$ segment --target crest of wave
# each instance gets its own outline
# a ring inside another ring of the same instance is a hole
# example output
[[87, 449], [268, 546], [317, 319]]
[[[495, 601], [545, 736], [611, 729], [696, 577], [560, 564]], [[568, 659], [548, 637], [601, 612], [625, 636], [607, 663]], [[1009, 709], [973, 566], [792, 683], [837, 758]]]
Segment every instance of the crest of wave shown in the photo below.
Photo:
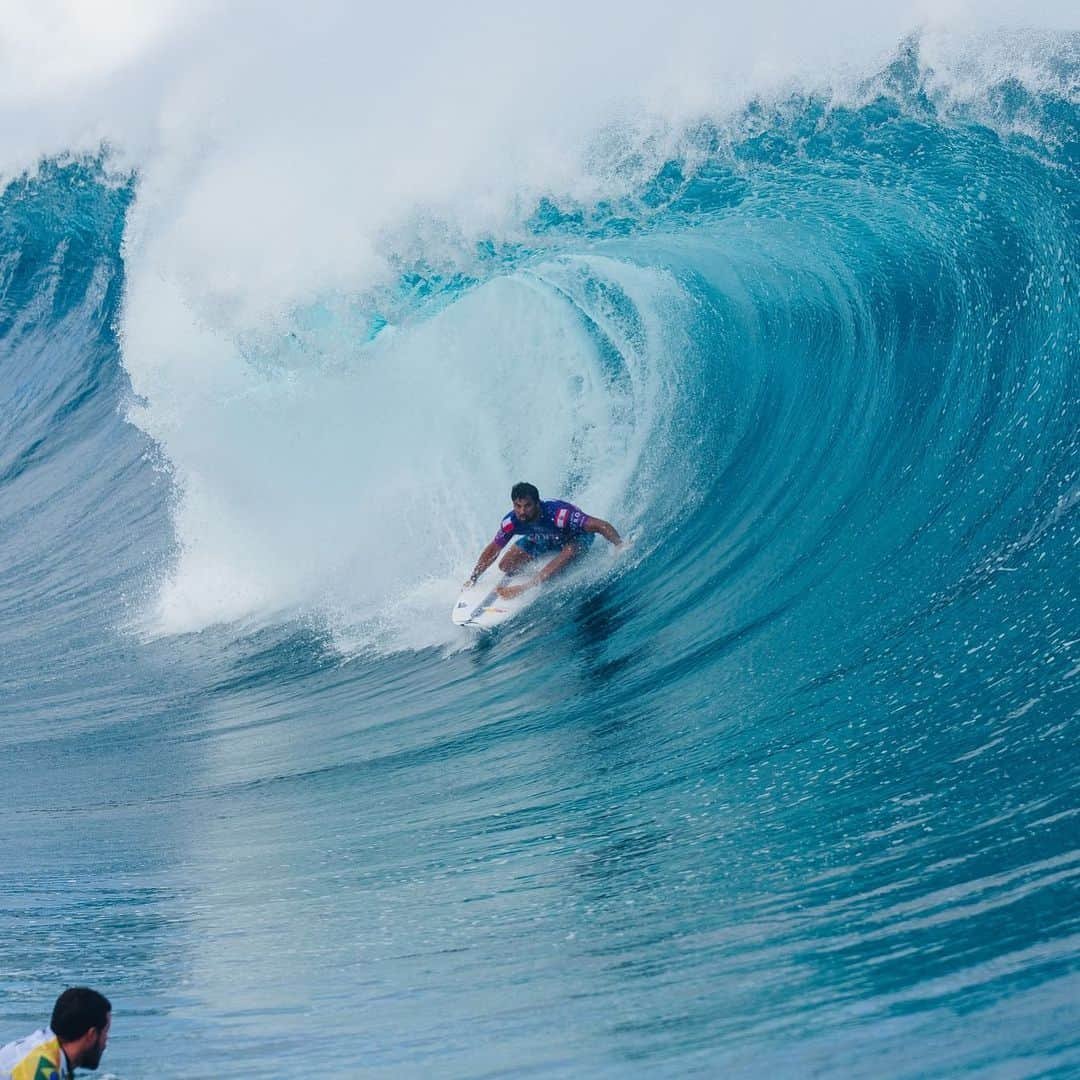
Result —
[[[954, 44], [996, 26], [1076, 27], [1074, 4], [898, 4], [883, 12], [846, 0], [814, 6], [774, 0], [743, 11], [705, 3], [684, 5], [675, 19], [655, 5], [554, 3], [520, 11], [490, 2], [367, 10], [337, 1], [270, 10], [260, 5], [114, 3], [12, 6], [0, 45], [9, 59], [0, 78], [0, 167], [9, 178], [43, 156], [111, 149], [110, 163], [140, 177], [124, 245], [128, 285], [121, 328], [124, 361], [138, 399], [129, 416], [157, 441], [176, 478], [177, 559], [162, 581], [152, 620], [165, 633], [344, 597], [364, 619], [421, 564], [450, 581], [500, 510], [508, 479], [561, 480], [573, 455], [590, 454], [584, 491], [600, 514], [624, 500], [631, 464], [615, 464], [622, 441], [593, 347], [569, 306], [532, 279], [495, 280], [429, 318], [404, 323], [368, 341], [368, 298], [414, 267], [432, 274], [470, 271], [476, 240], [522, 241], [524, 222], [542, 195], [586, 203], [631, 193], [663, 160], [679, 153], [679, 131], [696, 116], [730, 114], [749, 98], [797, 85], [840, 92], [883, 64], [902, 37], [922, 26], [924, 55], [935, 54], [969, 92], [985, 66], [1042, 79], [1041, 69], [1013, 51]], [[669, 284], [620, 281], [645, 311]], [[558, 418], [538, 427], [522, 409], [520, 388], [526, 385], [545, 416]], [[596, 433], [587, 452], [574, 441], [582, 429]], [[506, 437], [524, 424], [528, 439]]]

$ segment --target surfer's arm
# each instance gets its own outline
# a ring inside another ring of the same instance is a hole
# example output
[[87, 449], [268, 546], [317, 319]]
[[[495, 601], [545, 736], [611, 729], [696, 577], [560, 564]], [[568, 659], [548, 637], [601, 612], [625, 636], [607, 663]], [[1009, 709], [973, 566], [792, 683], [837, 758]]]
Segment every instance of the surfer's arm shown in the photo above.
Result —
[[480, 555], [476, 565], [465, 586], [473, 585], [479, 577], [488, 569], [498, 556], [502, 548], [492, 540], [483, 550]]
[[604, 537], [610, 543], [617, 547], [621, 546], [623, 541], [616, 529], [608, 522], [595, 517], [588, 517], [583, 527], [584, 531], [591, 533], [598, 533]]

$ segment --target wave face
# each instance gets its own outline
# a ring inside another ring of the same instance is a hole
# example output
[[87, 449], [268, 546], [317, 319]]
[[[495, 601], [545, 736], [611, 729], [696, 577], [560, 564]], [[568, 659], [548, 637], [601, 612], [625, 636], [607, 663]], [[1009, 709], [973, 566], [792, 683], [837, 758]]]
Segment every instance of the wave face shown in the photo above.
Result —
[[[0, 202], [0, 686], [0, 746], [8, 805], [3, 831], [4, 1040], [49, 1008], [53, 986], [99, 984], [117, 1005], [107, 1067], [133, 1077], [152, 1043], [160, 1076], [208, 1075], [224, 1057], [266, 1077], [340, 1066], [343, 1052], [370, 1074], [415, 1075], [1062, 1075], [1080, 1068], [1076, 715], [1080, 706], [1080, 307], [1077, 303], [1080, 203], [1076, 38], [1040, 38], [1042, 84], [1006, 72], [968, 90], [942, 89], [912, 43], [844, 102], [796, 92], [682, 128], [656, 161], [656, 140], [620, 145], [618, 181], [604, 196], [526, 199], [514, 224], [478, 236], [429, 216], [385, 238], [385, 270], [354, 291], [317, 290], [283, 316], [245, 308], [208, 261], [218, 307], [191, 307], [199, 283], [159, 271], [161, 203], [138, 172], [118, 177], [107, 159], [56, 158], [8, 186]], [[602, 552], [497, 637], [460, 639], [446, 616], [455, 593], [521, 477], [612, 521], [634, 541], [625, 556]]]

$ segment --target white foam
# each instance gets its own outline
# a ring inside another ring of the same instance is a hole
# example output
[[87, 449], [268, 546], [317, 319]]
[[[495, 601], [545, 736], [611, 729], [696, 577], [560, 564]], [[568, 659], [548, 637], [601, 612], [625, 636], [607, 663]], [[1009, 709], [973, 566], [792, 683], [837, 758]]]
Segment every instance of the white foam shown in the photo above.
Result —
[[386, 237], [407, 222], [439, 219], [461, 238], [506, 231], [546, 192], [590, 199], [632, 186], [669, 152], [683, 122], [702, 114], [716, 115], [795, 80], [822, 88], [881, 67], [905, 35], [923, 27], [927, 44], [957, 38], [925, 28], [956, 25], [971, 33], [1004, 24], [1080, 28], [1076, 4], [917, 0], [885, 6], [838, 0], [816, 5], [774, 0], [737, 8], [706, 2], [682, 4], [676, 18], [657, 5], [551, 3], [524, 9], [491, 3], [385, 5], [377, 10], [325, 0], [308, 5], [135, 5], [126, 0], [40, 4], [21, 0], [6, 5], [0, 40], [0, 172], [8, 176], [46, 154], [96, 151], [103, 138], [114, 147], [117, 163], [138, 167], [142, 184], [128, 246], [135, 272], [163, 274], [178, 285], [197, 318], [233, 333], [249, 330], [329, 290], [354, 291], [386, 271]]
[[[660, 416], [658, 323], [641, 344], [626, 343], [620, 387], [613, 387], [577, 308], [547, 282], [559, 279], [569, 289], [574, 269], [554, 264], [530, 274], [496, 279], [428, 319], [362, 345], [340, 341], [341, 366], [262, 374], [251, 367], [215, 331], [182, 332], [166, 317], [177, 305], [166, 284], [146, 277], [133, 285], [124, 346], [156, 360], [140, 369], [137, 387], [157, 404], [136, 415], [173, 463], [181, 496], [175, 514], [182, 550], [164, 585], [151, 621], [158, 632], [182, 632], [259, 613], [318, 608], [353, 626], [384, 618], [418, 583], [460, 581], [506, 510], [510, 482], [530, 476], [553, 498], [575, 471], [579, 497], [601, 517], [619, 500], [625, 516], [637, 510], [625, 489]], [[644, 306], [675, 291], [662, 275], [593, 259], [591, 273], [608, 272]]]

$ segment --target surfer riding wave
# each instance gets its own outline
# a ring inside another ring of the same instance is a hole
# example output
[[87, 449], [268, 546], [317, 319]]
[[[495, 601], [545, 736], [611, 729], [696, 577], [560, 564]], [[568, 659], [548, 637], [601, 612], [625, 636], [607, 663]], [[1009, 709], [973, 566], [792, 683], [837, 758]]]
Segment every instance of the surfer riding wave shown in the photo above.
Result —
[[541, 584], [565, 568], [578, 555], [589, 548], [597, 532], [617, 548], [622, 547], [623, 539], [608, 521], [589, 515], [571, 503], [560, 500], [542, 501], [537, 488], [530, 483], [519, 482], [511, 489], [512, 511], [504, 517], [494, 538], [482, 551], [465, 587], [472, 587], [516, 535], [523, 538], [500, 559], [499, 568], [509, 575], [516, 574], [538, 555], [557, 550], [557, 555], [528, 579], [518, 584], [501, 586], [497, 591], [500, 597], [507, 600]]

